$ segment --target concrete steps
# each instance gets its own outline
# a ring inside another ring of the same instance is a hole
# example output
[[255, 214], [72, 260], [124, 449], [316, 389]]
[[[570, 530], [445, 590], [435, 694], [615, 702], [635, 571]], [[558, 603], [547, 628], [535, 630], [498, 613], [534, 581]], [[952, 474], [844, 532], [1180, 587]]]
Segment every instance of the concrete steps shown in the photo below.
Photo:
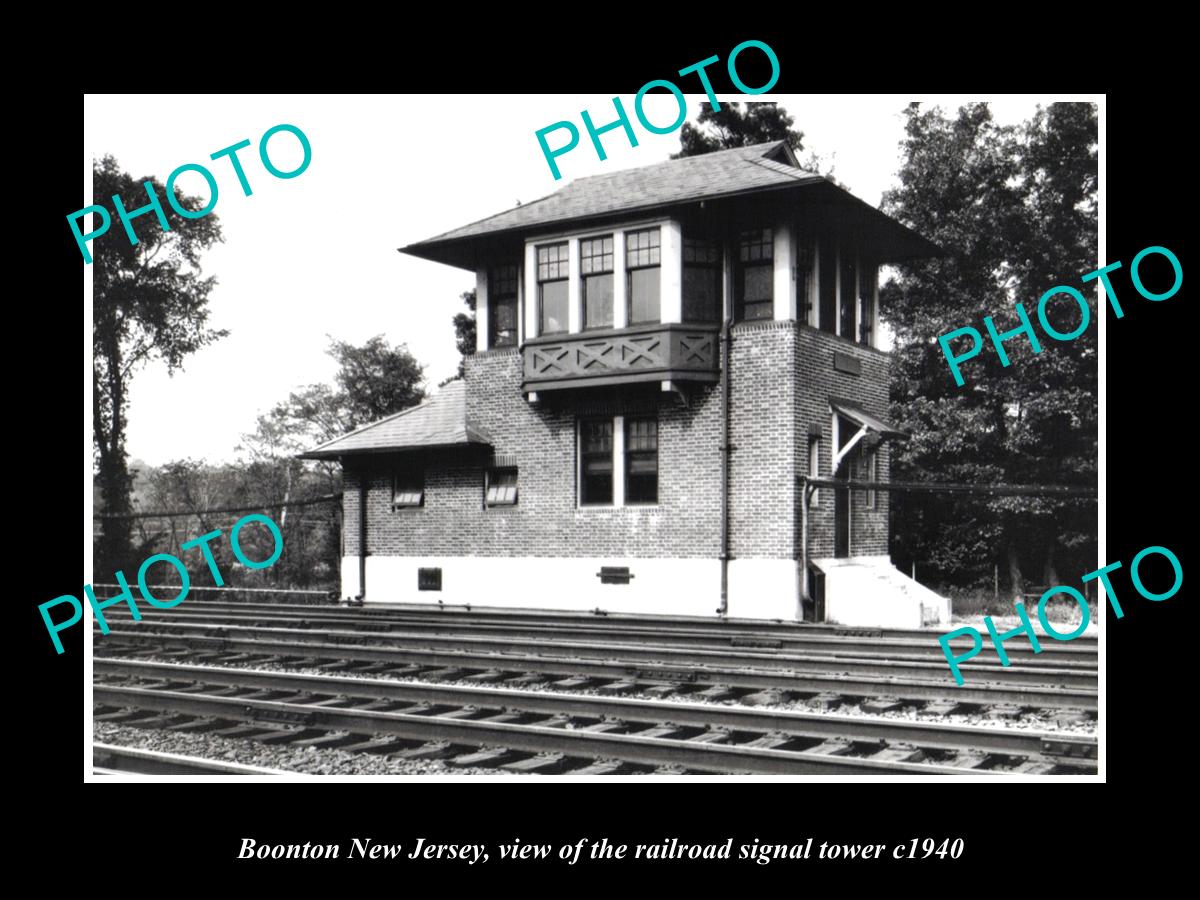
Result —
[[825, 613], [827, 622], [858, 627], [916, 628], [949, 624], [950, 619], [949, 601], [905, 575], [893, 566], [887, 556], [814, 559], [813, 564], [825, 574]]

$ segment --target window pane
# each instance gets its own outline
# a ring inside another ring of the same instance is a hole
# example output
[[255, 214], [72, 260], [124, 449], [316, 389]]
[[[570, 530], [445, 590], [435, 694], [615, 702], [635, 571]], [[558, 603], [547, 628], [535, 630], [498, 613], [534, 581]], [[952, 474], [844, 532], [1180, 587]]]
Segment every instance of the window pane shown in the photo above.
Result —
[[773, 273], [771, 268], [766, 266], [752, 266], [746, 268], [743, 273], [744, 281], [743, 297], [746, 302], [754, 302], [764, 300], [771, 300], [773, 296]]
[[685, 263], [682, 270], [682, 301], [684, 322], [715, 322], [719, 320], [720, 299], [719, 284], [720, 273], [719, 269], [689, 265]]
[[416, 507], [422, 504], [424, 480], [424, 472], [419, 470], [405, 470], [393, 473], [393, 507]]
[[566, 332], [568, 328], [568, 284], [566, 280], [543, 283], [541, 289], [540, 331], [544, 334]]
[[658, 462], [657, 449], [657, 420], [652, 418], [631, 418], [626, 420], [626, 458], [625, 462], [626, 504], [657, 503]]
[[585, 328], [596, 328], [611, 327], [613, 323], [613, 274], [587, 276], [583, 280], [583, 288], [585, 308]]
[[611, 272], [613, 268], [613, 243], [611, 237], [592, 239], [580, 241], [581, 273], [585, 275], [604, 272]]
[[660, 264], [660, 229], [656, 228], [626, 233], [626, 268], [631, 269], [648, 266], [656, 266]]
[[840, 310], [841, 320], [839, 334], [851, 340], [857, 340], [857, 335], [855, 329], [857, 300], [857, 278], [853, 259], [844, 250], [841, 262], [840, 297]]
[[508, 505], [515, 504], [517, 499], [517, 470], [509, 468], [489, 470], [486, 501], [488, 505]]
[[612, 504], [612, 477], [611, 472], [603, 475], [585, 475], [581, 480], [581, 504]]
[[544, 281], [568, 277], [568, 245], [564, 243], [537, 247], [538, 267], [538, 281]]
[[637, 269], [628, 273], [629, 313], [629, 320], [631, 324], [654, 322], [660, 321], [660, 268], [656, 266], [651, 268]]
[[517, 342], [517, 304], [515, 295], [507, 298], [488, 299], [491, 310], [489, 316], [489, 329], [490, 333], [489, 346], [494, 347], [514, 346]]
[[612, 446], [613, 424], [611, 420], [586, 420], [581, 423], [581, 436], [585, 452], [611, 452]]
[[580, 421], [580, 448], [581, 454], [580, 477], [580, 504], [611, 504], [613, 500], [613, 419], [588, 419]]

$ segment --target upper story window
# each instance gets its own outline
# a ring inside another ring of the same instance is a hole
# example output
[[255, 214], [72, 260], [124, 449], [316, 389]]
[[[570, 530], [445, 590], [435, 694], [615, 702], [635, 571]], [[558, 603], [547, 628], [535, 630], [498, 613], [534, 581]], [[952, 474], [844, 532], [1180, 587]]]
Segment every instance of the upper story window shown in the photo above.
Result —
[[629, 324], [659, 322], [661, 305], [660, 295], [661, 281], [661, 237], [659, 228], [626, 232], [626, 276], [628, 316]]
[[874, 339], [873, 331], [875, 315], [875, 282], [877, 275], [877, 268], [873, 265], [861, 265], [859, 269], [859, 337], [860, 343], [871, 346]]
[[565, 333], [569, 326], [568, 312], [569, 306], [569, 243], [564, 242], [537, 247], [537, 276], [539, 296], [539, 334]]
[[838, 335], [855, 342], [858, 338], [856, 331], [856, 317], [858, 302], [858, 292], [857, 269], [853, 252], [843, 249], [841, 253], [840, 300], [840, 322]]
[[774, 276], [773, 253], [773, 230], [768, 228], [755, 230], [742, 233], [739, 240], [736, 292], [737, 319], [742, 320], [770, 319], [774, 316], [773, 290]]
[[833, 334], [837, 334], [837, 302], [836, 255], [832, 240], [823, 239], [819, 242], [818, 265], [818, 316], [820, 330]]
[[721, 303], [722, 257], [720, 245], [714, 241], [684, 237], [682, 249], [682, 317], [684, 322], [693, 323], [719, 322], [721, 317]]
[[613, 504], [613, 448], [614, 421], [612, 417], [600, 419], [581, 419], [579, 425], [580, 471], [579, 475], [580, 495], [580, 505]]
[[584, 327], [589, 329], [598, 328], [610, 328], [613, 324], [613, 236], [580, 240], [580, 268], [582, 280], [582, 297], [584, 308]]
[[516, 346], [517, 342], [517, 301], [518, 267], [513, 265], [494, 268], [490, 271], [488, 281], [488, 348]]

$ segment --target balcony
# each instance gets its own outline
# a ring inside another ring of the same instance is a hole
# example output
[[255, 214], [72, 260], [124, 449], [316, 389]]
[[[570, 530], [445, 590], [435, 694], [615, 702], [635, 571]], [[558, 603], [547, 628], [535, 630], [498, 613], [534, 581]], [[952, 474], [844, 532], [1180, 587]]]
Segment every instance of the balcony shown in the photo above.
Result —
[[620, 329], [544, 336], [528, 340], [523, 348], [523, 390], [528, 393], [565, 389], [607, 386], [659, 381], [715, 383], [718, 379], [719, 365], [718, 325], [689, 325], [672, 323], [641, 325]]

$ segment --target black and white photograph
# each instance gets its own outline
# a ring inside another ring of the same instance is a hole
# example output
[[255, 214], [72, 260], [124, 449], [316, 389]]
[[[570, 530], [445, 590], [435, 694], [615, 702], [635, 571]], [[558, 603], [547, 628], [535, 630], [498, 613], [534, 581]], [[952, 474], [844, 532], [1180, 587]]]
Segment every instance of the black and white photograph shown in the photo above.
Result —
[[[502, 104], [432, 95], [190, 97], [188, 120], [171, 130], [119, 116], [129, 97], [90, 94], [84, 101], [90, 196], [69, 224], [90, 279], [92, 580], [83, 593], [42, 606], [48, 641], [89, 630], [91, 778], [693, 779], [700, 777], [1095, 779], [1100, 776], [1099, 629], [1108, 601], [1099, 542], [1099, 323], [1113, 296], [1170, 295], [1175, 255], [1159, 246], [1109, 272], [1102, 249], [1104, 96], [780, 95], [742, 89], [713, 96], [664, 86], [632, 97], [517, 95]], [[445, 132], [467, 109], [486, 142], [416, 139], [406, 122]], [[1146, 594], [1170, 592], [1171, 551], [1155, 547], [1142, 561]]]

